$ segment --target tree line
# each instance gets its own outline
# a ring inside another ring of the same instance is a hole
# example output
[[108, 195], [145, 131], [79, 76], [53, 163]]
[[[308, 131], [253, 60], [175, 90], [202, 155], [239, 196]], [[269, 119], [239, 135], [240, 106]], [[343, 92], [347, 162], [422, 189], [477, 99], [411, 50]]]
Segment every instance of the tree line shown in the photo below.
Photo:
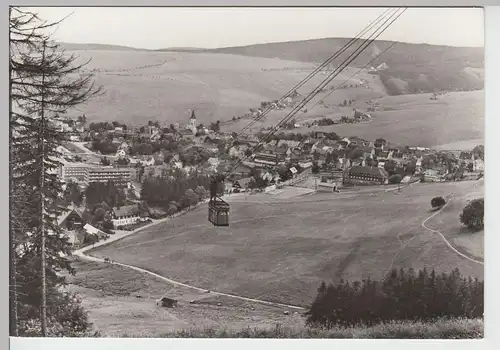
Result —
[[307, 313], [307, 324], [313, 326], [321, 326], [329, 328], [336, 326], [373, 325], [379, 323], [397, 320], [422, 321], [432, 321], [439, 318], [482, 318], [484, 309], [484, 282], [461, 275], [457, 268], [450, 273], [437, 274], [434, 270], [430, 272], [425, 269], [416, 271], [412, 269], [404, 270], [393, 269], [383, 280], [379, 281], [368, 279], [353, 282], [341, 281], [337, 285], [321, 283], [316, 297]]

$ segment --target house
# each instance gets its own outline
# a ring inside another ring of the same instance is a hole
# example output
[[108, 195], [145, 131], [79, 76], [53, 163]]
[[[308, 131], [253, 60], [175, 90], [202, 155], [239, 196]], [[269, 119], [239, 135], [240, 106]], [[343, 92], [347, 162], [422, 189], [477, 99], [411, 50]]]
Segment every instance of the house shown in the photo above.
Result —
[[360, 185], [382, 185], [387, 183], [388, 178], [388, 174], [384, 170], [377, 167], [361, 166], [355, 166], [345, 171], [343, 179], [343, 183], [353, 185], [357, 184]]
[[161, 139], [162, 135], [157, 131], [150, 136], [150, 141], [154, 142], [158, 142]]
[[278, 164], [279, 160], [279, 158], [277, 154], [263, 153], [256, 153], [254, 156], [253, 161], [257, 164], [261, 166], [274, 166]]
[[212, 167], [213, 169], [217, 169], [217, 168], [220, 163], [220, 160], [218, 158], [212, 157], [207, 160], [209, 161], [207, 161], [211, 168]]
[[248, 177], [237, 180], [233, 184], [233, 188], [240, 190], [244, 190], [248, 189], [250, 182], [254, 180], [253, 179], [252, 177]]
[[116, 154], [117, 157], [121, 158], [125, 158], [127, 156], [127, 152], [123, 149], [119, 149]]
[[[239, 179], [249, 177], [251, 173], [251, 168], [245, 165], [238, 165], [232, 172], [231, 176], [229, 177], [232, 179]], [[229, 166], [229, 169], [232, 169], [233, 166]], [[223, 173], [228, 170], [225, 170], [221, 171]], [[226, 169], [228, 168], [223, 168]]]
[[376, 70], [379, 71], [381, 71], [389, 69], [389, 67], [385, 62], [383, 63], [378, 66], [377, 66]]
[[439, 171], [435, 169], [426, 169], [423, 174], [424, 180], [427, 182], [432, 182], [439, 181], [440, 179]]
[[187, 129], [182, 129], [177, 131], [177, 135], [182, 139], [188, 140], [192, 141], [195, 137], [195, 133], [192, 132], [194, 131]]
[[298, 164], [301, 168], [305, 170], [305, 169], [312, 168], [313, 164], [312, 162], [299, 162]]
[[153, 166], [155, 163], [155, 158], [152, 156], [148, 156], [144, 157], [140, 160], [139, 161], [141, 165], [146, 166]]
[[121, 207], [117, 207], [113, 208], [112, 212], [113, 216], [112, 221], [115, 228], [118, 227], [133, 224], [140, 220], [142, 212], [138, 204], [132, 204], [134, 205], [129, 205]]
[[108, 236], [108, 234], [100, 230], [89, 224], [86, 224], [83, 228], [83, 230], [86, 234], [91, 235], [97, 236], [98, 239], [100, 239], [104, 238]]
[[484, 161], [482, 159], [478, 158], [479, 159], [474, 159], [473, 167], [474, 171], [484, 172]]
[[73, 202], [57, 219], [58, 226], [67, 231], [72, 231], [77, 230], [82, 227], [83, 227], [84, 223], [83, 218], [83, 211], [77, 207]]

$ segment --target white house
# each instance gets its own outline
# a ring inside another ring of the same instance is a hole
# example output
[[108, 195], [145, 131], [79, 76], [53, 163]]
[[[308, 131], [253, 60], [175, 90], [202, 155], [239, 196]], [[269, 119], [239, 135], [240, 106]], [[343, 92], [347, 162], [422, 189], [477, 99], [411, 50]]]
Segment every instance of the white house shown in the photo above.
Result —
[[113, 208], [113, 217], [112, 221], [115, 228], [121, 226], [133, 224], [139, 221], [141, 212], [138, 205], [134, 204], [135, 205], [130, 205], [117, 208]]
[[123, 158], [127, 156], [127, 154], [125, 150], [123, 149], [119, 149], [116, 154], [116, 156], [120, 157], [118, 158]]

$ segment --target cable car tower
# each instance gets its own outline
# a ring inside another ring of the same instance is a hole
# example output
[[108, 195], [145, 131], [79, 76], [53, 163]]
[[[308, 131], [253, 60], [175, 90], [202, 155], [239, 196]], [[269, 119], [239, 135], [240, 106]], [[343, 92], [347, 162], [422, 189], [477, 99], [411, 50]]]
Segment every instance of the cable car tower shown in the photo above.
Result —
[[[225, 189], [224, 180], [232, 174], [241, 163], [253, 155], [264, 143], [269, 141], [276, 132], [281, 129], [309, 102], [318, 94], [323, 91], [326, 86], [344, 70], [374, 41], [406, 11], [406, 7], [402, 11], [400, 7], [399, 9], [388, 9], [359, 33], [340, 48], [336, 53], [331, 56], [323, 63], [315, 69], [305, 78], [285, 94], [278, 102], [278, 104], [294, 93], [299, 88], [305, 84], [322, 70], [332, 66], [332, 62], [342, 54], [350, 47], [360, 41], [361, 43], [353, 52], [349, 53], [347, 58], [343, 58], [341, 63], [332, 71], [328, 70], [328, 74], [326, 78], [300, 102], [295, 105], [290, 112], [259, 141], [257, 145], [253, 147], [249, 153], [239, 159], [230, 171], [223, 174], [217, 174], [212, 177], [210, 185], [210, 198], [208, 208], [208, 220], [215, 226], [229, 226], [229, 216], [230, 206], [221, 197]], [[237, 134], [232, 143], [226, 146], [231, 147], [238, 138], [241, 135], [255, 123], [264, 118], [273, 109], [273, 105], [269, 105], [257, 118], [254, 119]], [[376, 27], [380, 22], [384, 22], [366, 39], [362, 39], [363, 36], [374, 27]], [[358, 73], [362, 71], [366, 66], [358, 71]]]

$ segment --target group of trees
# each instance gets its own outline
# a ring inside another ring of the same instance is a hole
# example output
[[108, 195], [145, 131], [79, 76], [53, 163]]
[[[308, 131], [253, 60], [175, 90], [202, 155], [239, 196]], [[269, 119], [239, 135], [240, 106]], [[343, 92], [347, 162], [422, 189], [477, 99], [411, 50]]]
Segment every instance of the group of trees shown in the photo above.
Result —
[[207, 175], [199, 173], [195, 171], [188, 175], [182, 169], [170, 169], [163, 172], [162, 176], [145, 178], [143, 182], [141, 194], [141, 198], [151, 207], [160, 207], [167, 210], [171, 216], [178, 211], [192, 206], [196, 204], [201, 200], [207, 198], [210, 181], [210, 179]]
[[67, 282], [60, 272], [65, 271], [75, 273], [68, 258], [71, 254], [70, 244], [57, 225], [56, 219], [62, 212], [61, 204], [62, 184], [54, 171], [58, 166], [56, 159], [59, 155], [57, 147], [61, 145], [62, 135], [52, 127], [51, 118], [57, 114], [64, 114], [68, 109], [86, 101], [100, 92], [93, 86], [91, 74], [84, 77], [77, 74], [82, 67], [75, 56], [65, 54], [51, 39], [49, 34], [57, 24], [44, 22], [33, 12], [16, 7], [9, 7], [9, 67], [10, 97], [9, 113], [10, 131], [10, 191], [9, 226], [10, 242], [9, 246], [10, 260], [9, 298], [10, 302], [10, 336], [85, 335], [90, 325], [79, 299], [60, 288]]
[[104, 132], [113, 130], [117, 127], [121, 127], [124, 129], [122, 130], [127, 130], [128, 126], [125, 124], [117, 121], [109, 122], [106, 121], [102, 122], [94, 122], [90, 123], [89, 128], [89, 130], [100, 133], [104, 133]]
[[104, 202], [111, 207], [116, 207], [125, 205], [126, 201], [126, 196], [124, 191], [116, 186], [111, 180], [106, 183], [101, 183], [97, 182], [89, 184], [85, 190], [86, 204], [87, 208], [91, 208], [96, 205]]
[[382, 281], [375, 281], [368, 279], [353, 282], [341, 281], [337, 284], [327, 285], [323, 282], [319, 288], [317, 296], [307, 313], [307, 324], [316, 326], [331, 327], [336, 326], [371, 325], [383, 322], [399, 320], [424, 321], [431, 321], [437, 318], [455, 318], [459, 317], [472, 318], [478, 318], [483, 317], [484, 303], [484, 282], [477, 279], [463, 277], [457, 268], [450, 273], [437, 274], [434, 270], [430, 272], [425, 269], [416, 272], [412, 269], [406, 270], [393, 270]]

